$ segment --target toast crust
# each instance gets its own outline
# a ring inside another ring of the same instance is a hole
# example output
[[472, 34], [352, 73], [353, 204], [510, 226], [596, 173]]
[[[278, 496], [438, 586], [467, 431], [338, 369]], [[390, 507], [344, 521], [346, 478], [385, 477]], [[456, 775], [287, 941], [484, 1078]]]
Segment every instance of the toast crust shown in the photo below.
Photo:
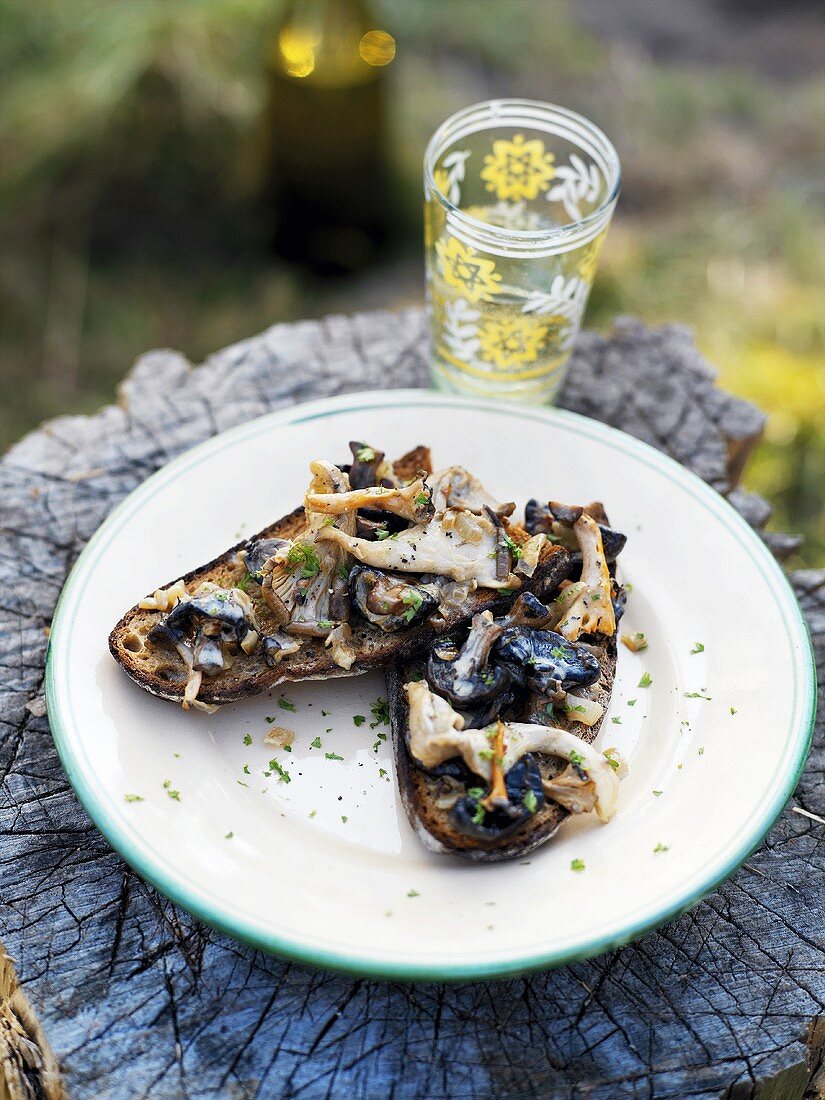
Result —
[[[388, 696], [398, 788], [410, 823], [426, 847], [432, 851], [457, 855], [473, 861], [493, 862], [514, 859], [525, 855], [550, 839], [570, 812], [550, 799], [515, 833], [497, 841], [487, 841], [466, 835], [453, 827], [447, 809], [440, 809], [436, 803], [443, 790], [442, 781], [417, 765], [407, 747], [409, 711], [404, 685], [410, 678], [423, 673], [423, 661], [408, 661], [395, 664], [386, 670]], [[592, 697], [604, 707], [604, 713], [597, 723], [589, 727], [565, 717], [554, 715], [553, 725], [568, 730], [588, 743], [594, 742], [604, 720], [610, 700], [616, 665], [616, 641], [614, 637], [602, 639], [599, 661], [601, 673], [597, 691]], [[535, 754], [542, 778], [550, 779], [562, 771], [566, 763], [548, 754]]]

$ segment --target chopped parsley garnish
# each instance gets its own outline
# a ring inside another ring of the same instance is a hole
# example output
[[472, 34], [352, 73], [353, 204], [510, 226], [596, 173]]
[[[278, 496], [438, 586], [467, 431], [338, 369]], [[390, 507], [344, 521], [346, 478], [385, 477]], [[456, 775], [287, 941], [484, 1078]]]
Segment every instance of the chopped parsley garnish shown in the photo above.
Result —
[[571, 750], [568, 755], [569, 761], [575, 766], [581, 766], [584, 761], [584, 757], [575, 750]]
[[487, 670], [481, 674], [481, 680], [486, 686], [490, 686], [494, 683], [495, 675], [492, 670]]
[[328, 752], [330, 753], [325, 753], [325, 759], [331, 760], [342, 761], [344, 757], [333, 752]]
[[379, 696], [376, 701], [370, 705], [370, 710], [373, 717], [374, 721], [370, 723], [370, 729], [374, 729], [380, 724], [389, 724], [390, 719], [387, 699]]
[[359, 448], [356, 454], [357, 461], [364, 463], [370, 463], [374, 461], [376, 456], [373, 448], [365, 445]]
[[292, 745], [290, 744], [285, 744], [282, 746], [284, 751], [288, 753], [292, 753]]
[[328, 712], [322, 709], [321, 711], [321, 715], [325, 717], [329, 716], [330, 712]]
[[535, 793], [532, 789], [528, 789], [523, 798], [523, 806], [531, 814], [536, 812], [537, 806], [537, 797]]
[[377, 732], [377, 739], [372, 747], [374, 752], [378, 752], [380, 747], [381, 743], [387, 741], [387, 734], [381, 731]]
[[342, 579], [346, 581], [348, 579], [352, 566], [347, 564], [343, 563], [338, 566], [337, 571], [338, 576]]
[[322, 747], [322, 744], [320, 736], [316, 736], [310, 744], [310, 748], [314, 748], [319, 749]]
[[231, 831], [226, 834], [225, 835], [225, 839], [231, 839], [234, 837], [234, 833], [235, 832]]
[[483, 824], [486, 814], [485, 808], [481, 802], [479, 802], [471, 818], [471, 820], [474, 824], [479, 825]]
[[634, 699], [627, 700], [627, 701], [626, 705], [630, 707], [635, 706], [635, 705], [637, 701], [634, 697]]
[[387, 770], [382, 767], [383, 768], [379, 768], [379, 777], [384, 778], [388, 776]]
[[579, 704], [575, 705], [572, 705], [566, 702], [565, 701], [564, 708], [568, 713], [579, 712], [583, 713], [585, 711], [585, 707]]
[[517, 560], [523, 556], [522, 548], [508, 535], [506, 531], [502, 531], [503, 539], [510, 551], [514, 559]]
[[610, 767], [614, 770], [618, 770], [620, 766], [619, 760], [605, 751], [603, 754], [606, 760]]
[[181, 801], [181, 796], [178, 790], [171, 789], [171, 780], [168, 779], [163, 782], [163, 786], [169, 798], [177, 801]]
[[320, 571], [320, 565], [314, 548], [308, 544], [295, 542], [290, 548], [286, 557], [286, 563], [295, 567], [301, 565], [301, 576], [306, 579], [316, 576]]
[[550, 655], [558, 659], [565, 659], [567, 655], [565, 649], [561, 646], [555, 646], [550, 651]]
[[654, 854], [659, 853], [666, 852], [670, 850], [670, 846], [662, 843], [658, 842], [653, 850]]
[[544, 712], [548, 717], [552, 717], [554, 713], [554, 705], [552, 702], [548, 702], [544, 708]]
[[414, 897], [420, 896], [419, 892], [412, 888], [407, 892], [407, 897], [413, 898]]
[[273, 758], [269, 762], [269, 768], [279, 776], [279, 782], [283, 782], [287, 783], [291, 782], [291, 776], [280, 764], [277, 760]]
[[621, 721], [621, 717], [617, 716], [612, 718], [612, 722], [615, 724], [621, 724], [622, 720]]
[[401, 596], [401, 601], [407, 606], [407, 610], [402, 614], [407, 623], [411, 623], [424, 602], [423, 597], [415, 588], [410, 587], [404, 590]]
[[356, 727], [361, 727], [366, 721], [366, 717], [362, 715], [358, 714], [353, 716], [353, 721]]
[[696, 642], [694, 648], [690, 650], [690, 654], [697, 654], [703, 652], [705, 648], [704, 644], [700, 642]]
[[467, 789], [467, 796], [475, 800], [481, 799], [484, 795], [484, 789], [479, 787], [473, 787]]
[[736, 714], [737, 712], [736, 708], [732, 707], [730, 707], [730, 713], [732, 716]]
[[375, 536], [378, 541], [382, 541], [388, 539], [390, 536], [390, 531], [386, 528], [378, 528], [375, 532]]
[[653, 682], [651, 677], [648, 672], [644, 672], [638, 684], [638, 687], [646, 688], [650, 686]]
[[283, 697], [278, 700], [278, 704], [281, 709], [293, 712], [295, 712], [296, 708], [294, 704], [290, 701]]
[[478, 752], [479, 757], [485, 760], [492, 760], [494, 755], [493, 749], [483, 749]]
[[252, 735], [248, 733], [244, 735], [243, 741], [244, 745], [248, 746], [252, 744], [253, 740]]
[[140, 802], [144, 801], [143, 797], [139, 795], [131, 793], [124, 794], [124, 800], [129, 803]]
[[309, 814], [309, 818], [314, 818], [317, 814], [317, 810], [313, 809]]
[[712, 697], [704, 695], [699, 692], [692, 692], [688, 693], [684, 693], [685, 698], [697, 698], [702, 699], [706, 701], [711, 701]]
[[584, 860], [578, 858], [574, 858], [571, 862], [570, 866], [572, 871], [579, 872], [584, 871], [586, 866]]
[[430, 501], [430, 497], [427, 493], [422, 491], [423, 492], [418, 493], [414, 499], [416, 504], [423, 506], [427, 505]]
[[250, 581], [254, 580], [253, 575], [247, 571], [243, 577], [236, 586], [239, 589], [244, 592], [247, 592]]
[[251, 774], [250, 771], [248, 764], [244, 764], [242, 769], [244, 774], [248, 775]]
[[318, 626], [322, 629], [327, 629], [331, 630], [333, 627], [332, 621], [326, 619], [318, 620]]
[[661, 790], [653, 790], [652, 793], [655, 797], [658, 797], [662, 795], [663, 791]]
[[237, 783], [242, 786], [248, 788], [249, 785], [245, 782], [241, 780], [237, 780]]
[[346, 815], [342, 815], [341, 817], [342, 823], [347, 823], [348, 819], [348, 818]]
[[698, 749], [698, 755], [703, 755], [705, 751], [704, 746], [700, 746]]

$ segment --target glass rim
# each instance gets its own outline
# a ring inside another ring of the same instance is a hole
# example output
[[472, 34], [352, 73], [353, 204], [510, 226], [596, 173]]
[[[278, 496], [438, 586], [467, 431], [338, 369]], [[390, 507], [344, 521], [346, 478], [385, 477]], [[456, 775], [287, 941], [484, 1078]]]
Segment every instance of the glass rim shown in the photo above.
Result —
[[[620, 159], [612, 142], [598, 126], [584, 116], [557, 104], [521, 98], [499, 98], [475, 103], [459, 110], [443, 121], [433, 133], [426, 147], [424, 158], [425, 199], [433, 195], [456, 223], [475, 233], [481, 233], [500, 240], [513, 239], [528, 243], [542, 243], [583, 231], [607, 216], [615, 205], [621, 189], [622, 179]], [[525, 110], [539, 113], [546, 119], [558, 119], [582, 128], [584, 134], [599, 142], [608, 172], [606, 179], [608, 193], [598, 207], [582, 218], [565, 222], [548, 229], [532, 230], [506, 229], [483, 221], [469, 214], [451, 202], [438, 185], [434, 176], [434, 164], [446, 147], [446, 139], [450, 138], [458, 124], [478, 113], [480, 125], [475, 133], [490, 127], [488, 123], [497, 120], [504, 122]], [[485, 113], [488, 117], [484, 126]]]

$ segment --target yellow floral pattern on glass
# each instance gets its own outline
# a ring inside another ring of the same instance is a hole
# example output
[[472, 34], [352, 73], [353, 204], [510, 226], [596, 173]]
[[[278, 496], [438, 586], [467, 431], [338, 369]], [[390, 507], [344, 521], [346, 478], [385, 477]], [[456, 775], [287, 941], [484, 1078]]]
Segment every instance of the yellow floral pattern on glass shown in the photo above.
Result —
[[500, 368], [508, 368], [534, 362], [538, 358], [541, 346], [548, 332], [548, 326], [531, 317], [524, 317], [484, 321], [478, 329], [478, 340], [482, 356], [487, 361]]
[[445, 168], [436, 168], [433, 172], [433, 180], [437, 189], [444, 195], [447, 195], [451, 184], [449, 174]]
[[493, 152], [485, 156], [480, 178], [485, 181], [486, 189], [494, 193], [500, 200], [535, 200], [542, 189], [555, 177], [554, 154], [545, 152], [544, 143], [538, 139], [526, 140], [523, 134], [515, 134], [512, 140], [495, 140], [492, 145]]
[[582, 250], [582, 255], [578, 267], [578, 273], [580, 278], [586, 283], [590, 285], [594, 279], [605, 234], [603, 232]]
[[475, 249], [464, 244], [454, 237], [447, 237], [446, 241], [438, 240], [435, 245], [441, 273], [447, 285], [464, 293], [469, 301], [477, 302], [485, 296], [497, 293], [501, 275], [496, 272], [494, 262], [479, 256]]

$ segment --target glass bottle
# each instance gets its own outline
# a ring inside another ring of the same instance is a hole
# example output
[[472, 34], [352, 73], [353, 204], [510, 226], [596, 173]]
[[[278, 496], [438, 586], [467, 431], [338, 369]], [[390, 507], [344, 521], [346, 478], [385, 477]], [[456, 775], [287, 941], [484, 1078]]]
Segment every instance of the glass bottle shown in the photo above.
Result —
[[270, 42], [267, 55], [268, 89], [264, 199], [270, 216], [274, 251], [288, 260], [302, 262], [320, 274], [339, 274], [365, 267], [374, 257], [387, 236], [389, 221], [385, 131], [386, 67], [395, 55], [395, 41], [372, 17], [364, 0], [289, 0]]

